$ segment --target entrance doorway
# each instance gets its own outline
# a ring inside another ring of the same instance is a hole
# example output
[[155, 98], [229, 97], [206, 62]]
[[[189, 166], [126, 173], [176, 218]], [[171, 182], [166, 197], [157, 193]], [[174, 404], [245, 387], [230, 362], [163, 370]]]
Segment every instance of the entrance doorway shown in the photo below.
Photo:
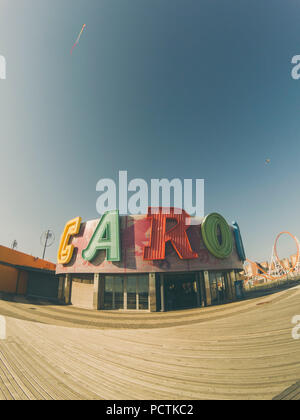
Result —
[[124, 279], [119, 277], [111, 276], [106, 276], [105, 283], [104, 305], [104, 309], [108, 310], [115, 309], [124, 309]]
[[148, 275], [129, 275], [127, 276], [105, 276], [104, 310], [149, 310], [149, 280]]
[[167, 311], [191, 308], [198, 307], [200, 302], [200, 293], [197, 278], [195, 273], [188, 273], [184, 274], [164, 274], [165, 303]]
[[227, 299], [228, 288], [227, 283], [226, 272], [222, 272], [212, 271], [209, 274], [210, 279], [211, 297], [212, 305], [217, 305], [226, 303]]

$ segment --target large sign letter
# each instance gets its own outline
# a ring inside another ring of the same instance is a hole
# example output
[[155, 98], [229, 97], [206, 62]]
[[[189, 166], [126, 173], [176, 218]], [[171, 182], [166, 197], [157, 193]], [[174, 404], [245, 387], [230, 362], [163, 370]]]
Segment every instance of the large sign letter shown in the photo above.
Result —
[[242, 239], [239, 227], [237, 222], [233, 222], [234, 232], [235, 239], [237, 251], [239, 256], [240, 260], [244, 262], [246, 259], [246, 257]]
[[220, 215], [216, 213], [212, 213], [206, 216], [201, 226], [201, 231], [203, 239], [205, 245], [212, 255], [220, 259], [226, 258], [232, 253], [233, 247], [233, 240], [232, 233], [226, 220]]
[[74, 246], [69, 244], [70, 237], [79, 233], [81, 222], [81, 217], [77, 217], [69, 221], [65, 226], [64, 231], [61, 237], [61, 240], [58, 252], [58, 264], [68, 264], [73, 256]]
[[116, 209], [105, 213], [101, 218], [95, 231], [91, 238], [87, 248], [82, 251], [82, 256], [85, 260], [90, 261], [94, 259], [97, 254], [99, 250], [106, 250], [106, 259], [109, 261], [120, 261], [120, 242], [119, 219], [119, 213]]
[[[180, 259], [193, 259], [198, 257], [197, 253], [193, 252], [186, 232], [190, 224], [190, 217], [183, 209], [181, 215], [174, 212], [175, 208], [170, 208], [170, 213], [165, 214], [162, 207], [158, 208], [158, 212], [153, 212], [151, 206], [148, 210], [148, 217], [151, 221], [150, 245], [144, 247], [144, 260], [160, 260], [165, 259], [165, 245], [169, 240], [177, 253]], [[166, 233], [166, 225], [167, 219], [177, 221], [176, 225], [168, 231]]]

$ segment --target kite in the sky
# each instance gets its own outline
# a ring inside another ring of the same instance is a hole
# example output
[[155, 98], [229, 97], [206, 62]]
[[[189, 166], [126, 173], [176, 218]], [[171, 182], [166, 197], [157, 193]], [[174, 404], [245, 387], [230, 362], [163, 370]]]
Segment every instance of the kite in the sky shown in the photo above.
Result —
[[267, 165], [272, 161], [270, 159], [266, 159], [265, 162], [266, 166]]
[[86, 26], [86, 25], [85, 23], [82, 27], [82, 28], [72, 48], [70, 53], [72, 54], [73, 50], [77, 44], [78, 44], [82, 34]]

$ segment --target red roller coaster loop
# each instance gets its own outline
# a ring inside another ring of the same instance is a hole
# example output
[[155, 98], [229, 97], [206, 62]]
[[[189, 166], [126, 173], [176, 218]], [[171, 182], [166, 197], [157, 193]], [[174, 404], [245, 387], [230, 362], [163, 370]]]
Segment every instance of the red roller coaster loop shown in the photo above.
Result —
[[289, 271], [287, 271], [284, 275], [280, 276], [273, 276], [262, 269], [263, 268], [259, 266], [254, 262], [248, 259], [246, 261], [250, 263], [255, 265], [258, 269], [259, 271], [263, 272], [262, 276], [266, 278], [268, 278], [272, 280], [278, 280], [285, 277], [290, 273], [294, 271], [299, 261], [300, 251], [299, 243], [297, 238], [294, 235], [287, 231], [281, 231], [277, 236], [274, 243], [274, 247], [273, 248], [275, 257], [279, 264], [281, 265], [280, 260], [278, 256], [277, 249], [277, 243], [280, 237], [284, 234], [286, 234], [290, 236], [295, 241], [297, 248], [297, 257], [294, 264], [292, 266]]

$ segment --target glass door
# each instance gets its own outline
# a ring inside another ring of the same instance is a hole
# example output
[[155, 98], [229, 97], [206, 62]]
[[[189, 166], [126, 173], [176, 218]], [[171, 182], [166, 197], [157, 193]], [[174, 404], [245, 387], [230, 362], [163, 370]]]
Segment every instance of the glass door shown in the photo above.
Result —
[[218, 304], [222, 304], [223, 303], [226, 301], [226, 295], [225, 278], [224, 273], [220, 272], [219, 271], [216, 275], [217, 284], [218, 296]]
[[212, 304], [221, 304], [226, 302], [226, 289], [225, 276], [226, 274], [222, 272], [215, 272], [213, 271], [209, 273], [210, 277], [211, 295]]
[[127, 279], [127, 309], [137, 309], [137, 278], [134, 276], [128, 276]]
[[138, 309], [141, 310], [148, 310], [149, 308], [149, 300], [148, 302], [149, 296], [149, 281], [148, 277], [144, 276], [146, 277], [140, 277], [138, 281], [138, 299], [139, 305]]
[[218, 287], [216, 275], [216, 272], [212, 271], [210, 272], [209, 273], [210, 281], [211, 297], [211, 301], [212, 305], [218, 304], [219, 303], [218, 298]]
[[106, 276], [105, 281], [104, 307], [105, 310], [124, 309], [124, 280], [119, 277], [110, 276]]
[[114, 281], [114, 309], [124, 309], [124, 283], [123, 279], [119, 278], [115, 278]]
[[148, 275], [143, 275], [139, 276], [135, 275], [129, 275], [127, 276], [105, 276], [104, 310], [111, 310], [124, 309], [133, 310], [149, 310], [149, 305], [148, 301], [149, 297], [149, 282]]
[[104, 309], [107, 310], [112, 310], [113, 308], [113, 291], [114, 293], [113, 286], [113, 278], [107, 276], [105, 279], [105, 284], [104, 303]]

